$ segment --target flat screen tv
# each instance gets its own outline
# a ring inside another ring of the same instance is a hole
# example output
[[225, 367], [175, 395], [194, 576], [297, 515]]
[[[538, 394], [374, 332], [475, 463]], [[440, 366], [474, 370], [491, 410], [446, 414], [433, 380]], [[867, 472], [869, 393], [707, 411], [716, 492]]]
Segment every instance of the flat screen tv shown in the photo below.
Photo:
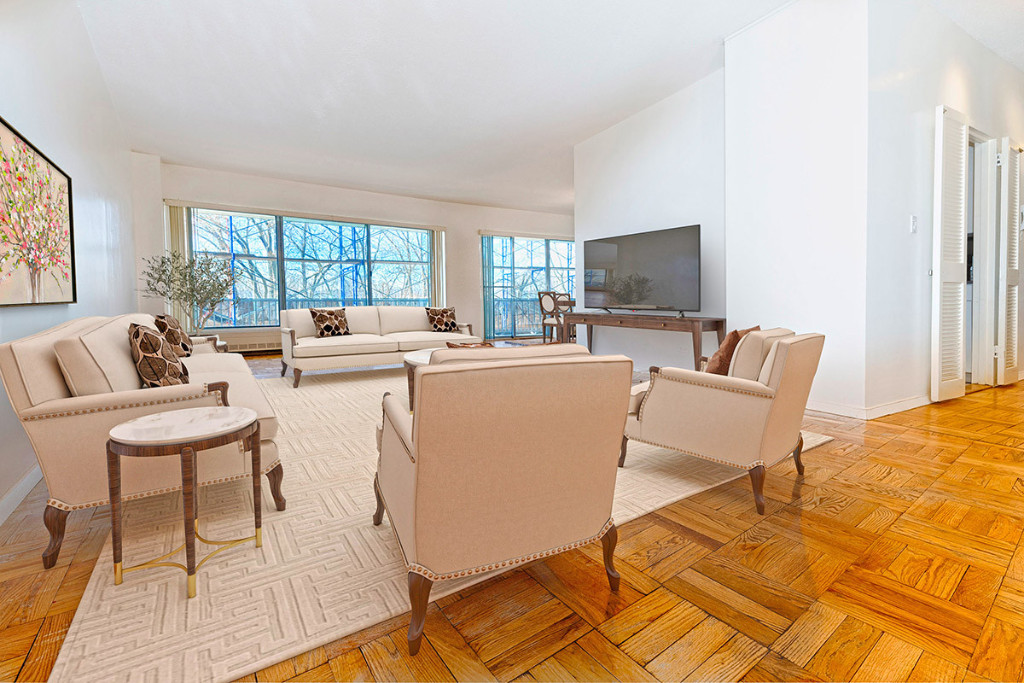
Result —
[[688, 226], [585, 241], [584, 246], [584, 303], [587, 308], [642, 310], [694, 311], [700, 310], [700, 225]]

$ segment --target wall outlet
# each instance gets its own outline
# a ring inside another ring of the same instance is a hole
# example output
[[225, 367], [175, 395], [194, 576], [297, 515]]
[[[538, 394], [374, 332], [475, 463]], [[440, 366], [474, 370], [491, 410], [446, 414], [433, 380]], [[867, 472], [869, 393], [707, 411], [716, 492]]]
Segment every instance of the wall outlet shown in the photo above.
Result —
[[916, 234], [918, 231], [918, 218], [915, 214], [910, 216], [910, 221], [909, 225], [911, 234]]

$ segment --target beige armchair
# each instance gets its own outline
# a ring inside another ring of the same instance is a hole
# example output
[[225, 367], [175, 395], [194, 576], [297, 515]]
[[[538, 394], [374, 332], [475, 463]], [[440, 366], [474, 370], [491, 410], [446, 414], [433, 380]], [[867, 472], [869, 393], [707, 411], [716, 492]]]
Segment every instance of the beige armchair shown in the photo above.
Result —
[[803, 444], [800, 428], [808, 397], [825, 339], [821, 334], [794, 335], [790, 330], [775, 329], [750, 333], [743, 338], [734, 355], [729, 375], [725, 376], [675, 368], [652, 368], [651, 382], [634, 387], [620, 454], [620, 466], [624, 466], [628, 440], [635, 440], [747, 470], [751, 480], [757, 511], [764, 515], [763, 488], [766, 468], [792, 454], [799, 474], [805, 472], [800, 457]]
[[409, 652], [415, 655], [420, 646], [432, 582], [508, 568], [602, 539], [605, 567], [612, 590], [618, 589], [619, 578], [611, 560], [617, 537], [611, 514], [616, 476], [616, 461], [629, 395], [633, 362], [624, 356], [583, 356], [423, 366], [416, 369], [416, 391], [413, 415], [399, 397], [385, 394], [383, 426], [379, 434], [380, 457], [374, 484], [378, 505], [372, 522], [379, 526], [386, 510], [407, 566], [412, 617], [408, 633]]

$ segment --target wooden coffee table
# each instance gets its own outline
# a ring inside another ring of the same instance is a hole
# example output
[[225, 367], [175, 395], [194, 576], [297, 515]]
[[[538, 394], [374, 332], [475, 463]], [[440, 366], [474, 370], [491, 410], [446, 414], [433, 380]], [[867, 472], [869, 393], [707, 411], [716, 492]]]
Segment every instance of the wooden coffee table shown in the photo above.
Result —
[[[107, 444], [108, 478], [111, 507], [113, 556], [115, 584], [121, 585], [124, 573], [150, 567], [169, 566], [179, 568], [187, 572], [187, 594], [190, 599], [196, 595], [196, 570], [218, 552], [255, 539], [256, 547], [262, 547], [260, 474], [261, 470], [260, 427], [255, 411], [245, 407], [212, 406], [168, 411], [144, 416], [118, 425], [111, 430]], [[183, 545], [162, 556], [128, 568], [122, 568], [122, 544], [121, 457], [157, 457], [179, 455], [181, 463], [185, 540]], [[241, 441], [245, 449], [251, 451], [253, 488], [255, 535], [249, 537], [222, 541], [207, 540], [198, 533], [196, 489], [197, 453], [228, 444]], [[220, 546], [196, 565], [195, 543], [197, 539], [204, 544]], [[182, 549], [186, 550], [186, 565], [168, 560]]]

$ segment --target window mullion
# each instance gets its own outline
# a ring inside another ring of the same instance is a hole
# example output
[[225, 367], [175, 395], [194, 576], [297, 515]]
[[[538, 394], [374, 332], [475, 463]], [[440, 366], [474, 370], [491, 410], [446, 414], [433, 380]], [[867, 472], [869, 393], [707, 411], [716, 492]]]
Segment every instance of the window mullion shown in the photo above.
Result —
[[278, 324], [280, 325], [281, 318], [280, 311], [286, 309], [287, 305], [286, 290], [286, 273], [284, 255], [283, 216], [275, 216], [275, 222], [278, 282], [278, 302], [279, 306], [278, 317]]

